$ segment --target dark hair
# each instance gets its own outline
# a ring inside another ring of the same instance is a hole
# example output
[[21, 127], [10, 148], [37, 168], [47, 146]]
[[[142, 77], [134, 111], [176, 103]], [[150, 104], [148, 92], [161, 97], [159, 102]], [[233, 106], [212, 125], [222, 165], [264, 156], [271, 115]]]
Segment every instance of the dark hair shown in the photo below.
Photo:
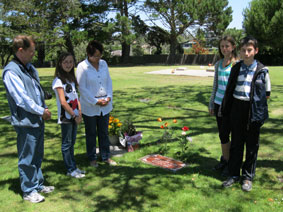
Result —
[[95, 40], [89, 42], [87, 47], [86, 49], [87, 55], [93, 56], [92, 55], [98, 50], [102, 55], [103, 51], [103, 45], [97, 41]]
[[17, 52], [19, 48], [23, 48], [24, 50], [28, 49], [31, 45], [33, 42], [35, 45], [35, 41], [33, 37], [31, 36], [24, 35], [20, 35], [16, 36], [13, 40], [13, 50], [15, 54]]
[[245, 45], [252, 45], [255, 49], [258, 48], [258, 41], [252, 36], [247, 36], [243, 38], [240, 43], [240, 48], [244, 46]]
[[[76, 87], [78, 86], [78, 84], [75, 75], [74, 68], [75, 64], [74, 57], [71, 53], [65, 52], [63, 52], [59, 57], [57, 62], [55, 72], [54, 77], [57, 77], [63, 82], [61, 83], [66, 84], [66, 80], [68, 80], [70, 82], [74, 82]], [[70, 72], [68, 72], [64, 71], [62, 67], [62, 63], [68, 56], [72, 56], [74, 64], [74, 65]]]
[[233, 47], [234, 45], [235, 47], [233, 51], [232, 50], [232, 55], [235, 60], [237, 57], [236, 41], [235, 40], [232, 36], [228, 35], [225, 35], [227, 36], [222, 37], [219, 42], [218, 48], [220, 57], [223, 58], [224, 58], [224, 56], [221, 51], [220, 44], [222, 41], [227, 41], [231, 43]]

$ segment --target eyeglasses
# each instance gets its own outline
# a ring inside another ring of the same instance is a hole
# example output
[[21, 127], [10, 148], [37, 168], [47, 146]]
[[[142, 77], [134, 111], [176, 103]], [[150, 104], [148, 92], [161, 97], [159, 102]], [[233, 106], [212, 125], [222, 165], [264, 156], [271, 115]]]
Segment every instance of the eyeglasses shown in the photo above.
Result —
[[97, 59], [101, 59], [102, 55], [99, 56], [95, 56], [93, 55], [89, 57], [91, 57]]

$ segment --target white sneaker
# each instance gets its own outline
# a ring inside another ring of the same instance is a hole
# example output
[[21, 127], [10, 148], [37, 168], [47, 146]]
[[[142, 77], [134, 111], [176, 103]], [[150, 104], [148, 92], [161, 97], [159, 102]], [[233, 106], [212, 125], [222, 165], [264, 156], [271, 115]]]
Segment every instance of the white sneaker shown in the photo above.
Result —
[[76, 171], [78, 170], [74, 170], [74, 171], [70, 173], [69, 171], [67, 174], [67, 175], [75, 178], [81, 178], [85, 177], [85, 174], [83, 174]]
[[33, 203], [37, 203], [41, 202], [45, 200], [44, 196], [40, 195], [38, 192], [33, 192], [29, 194], [24, 194], [23, 199], [29, 201]]
[[117, 164], [118, 163], [113, 160], [109, 158], [110, 159], [108, 159], [104, 161], [102, 162], [104, 162], [110, 166], [116, 166]]
[[40, 190], [37, 192], [44, 193], [50, 193], [54, 191], [55, 187], [53, 186], [42, 186]]
[[81, 174], [86, 174], [86, 171], [82, 170], [81, 171], [78, 167], [75, 171], [76, 171]]

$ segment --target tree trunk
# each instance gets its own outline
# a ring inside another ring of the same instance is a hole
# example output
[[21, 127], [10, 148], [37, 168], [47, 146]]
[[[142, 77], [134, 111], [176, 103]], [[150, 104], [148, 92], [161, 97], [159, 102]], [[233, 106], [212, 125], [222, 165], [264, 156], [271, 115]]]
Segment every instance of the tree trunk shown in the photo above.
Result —
[[157, 55], [161, 55], [162, 51], [162, 48], [160, 44], [156, 46], [156, 52], [153, 54]]
[[1, 55], [1, 67], [3, 68], [7, 65], [9, 61], [11, 56], [12, 56], [12, 53], [10, 54], [6, 57], [6, 61], [5, 59], [5, 55]]
[[[126, 44], [128, 43], [124, 40], [122, 42], [122, 63], [127, 63], [129, 62], [130, 48], [130, 44]], [[121, 9], [120, 14], [121, 12], [121, 16], [129, 17], [128, 9], [128, 5], [126, 0], [123, 0], [122, 2]], [[127, 28], [126, 26], [122, 26], [122, 37], [127, 37], [130, 33]]]
[[174, 64], [175, 62], [175, 58], [177, 46], [178, 41], [177, 43], [177, 38], [175, 37], [171, 37], [170, 40], [170, 53], [168, 58], [167, 61], [168, 64]]
[[39, 42], [37, 43], [38, 59], [38, 66], [41, 67], [44, 65], [45, 55], [45, 43], [43, 42]]
[[74, 48], [72, 43], [71, 38], [69, 33], [66, 33], [64, 37], [66, 46], [67, 47], [67, 51], [73, 55], [74, 57], [75, 63], [76, 65], [76, 59], [74, 51]]
[[3, 56], [2, 54], [1, 56], [1, 68], [4, 68], [5, 64], [4, 59], [5, 61], [4, 57], [6, 55]]
[[12, 56], [12, 52], [11, 54], [8, 55], [10, 56], [7, 56], [5, 64], [5, 67], [7, 65], [9, 61], [11, 56]]
[[123, 42], [122, 45], [122, 63], [128, 63], [129, 61], [130, 49], [130, 45], [129, 45], [125, 42]]

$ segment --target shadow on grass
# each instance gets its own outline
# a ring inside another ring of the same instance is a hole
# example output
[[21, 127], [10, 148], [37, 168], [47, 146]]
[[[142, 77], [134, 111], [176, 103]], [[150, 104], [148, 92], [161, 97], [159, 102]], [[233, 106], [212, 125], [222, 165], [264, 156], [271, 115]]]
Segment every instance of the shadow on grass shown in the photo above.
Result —
[[7, 100], [6, 91], [5, 87], [4, 86], [2, 78], [0, 80], [0, 107], [1, 108], [0, 113], [0, 117], [6, 116], [11, 114], [10, 113], [10, 112]]
[[6, 186], [8, 185], [9, 190], [13, 191], [14, 193], [19, 195], [22, 196], [22, 192], [20, 186], [20, 181], [19, 177], [15, 177], [17, 178], [10, 178], [6, 180], [1, 180], [0, 183], [0, 187]]
[[[86, 208], [92, 208], [93, 211], [110, 211], [114, 209], [124, 211], [129, 210], [140, 211], [144, 211], [149, 208], [153, 209], [161, 206], [154, 202], [160, 198], [156, 189], [166, 190], [168, 192], [176, 192], [181, 189], [185, 189], [187, 184], [190, 184], [198, 188], [194, 181], [185, 176], [195, 173], [211, 175], [212, 171], [208, 171], [200, 166], [190, 167], [185, 168], [175, 173], [157, 167], [145, 165], [139, 161], [134, 162], [128, 162], [124, 164], [120, 164], [115, 167], [101, 166], [94, 170], [87, 173], [86, 178], [75, 182], [76, 186], [75, 190], [70, 190], [70, 180], [61, 180], [55, 185], [57, 190], [61, 193], [63, 199], [67, 199], [77, 203], [81, 202], [83, 198], [87, 198], [91, 200], [86, 203]], [[44, 172], [51, 172], [61, 166], [62, 167], [62, 161], [49, 160], [47, 161], [50, 165], [44, 168]], [[209, 158], [204, 158], [200, 159], [202, 156], [195, 154], [194, 156], [195, 160], [203, 162], [209, 160]], [[85, 154], [81, 154], [76, 156], [76, 161], [80, 161], [85, 159]], [[73, 195], [79, 191], [80, 195]], [[58, 174], [63, 174], [59, 172]]]
[[[213, 192], [207, 192], [211, 189], [217, 192], [223, 192], [221, 186], [221, 182], [218, 184], [209, 180], [204, 185], [199, 182], [198, 177], [212, 177], [221, 181], [224, 180], [219, 174], [211, 169], [211, 164], [217, 162], [212, 158], [203, 156], [202, 153], [207, 150], [203, 149], [198, 149], [194, 152], [188, 153], [187, 156], [190, 160], [190, 165], [182, 169], [177, 172], [173, 172], [149, 165], [146, 165], [139, 161], [122, 163], [115, 167], [101, 166], [96, 169], [87, 169], [87, 175], [83, 180], [71, 179], [65, 175], [65, 169], [62, 161], [50, 159], [45, 160], [49, 165], [43, 168], [44, 173], [56, 172], [60, 180], [55, 184], [57, 192], [60, 192], [61, 198], [75, 202], [78, 204], [86, 198], [91, 201], [87, 201], [85, 207], [90, 208], [94, 211], [104, 211], [119, 210], [124, 211], [129, 210], [140, 211], [144, 211], [149, 208], [153, 210], [162, 207], [156, 203], [161, 198], [158, 194], [158, 189], [171, 193], [177, 192], [180, 190], [185, 190], [189, 186], [197, 189], [204, 196], [209, 197], [214, 195]], [[88, 164], [85, 154], [78, 154], [76, 157], [77, 164], [85, 168]], [[281, 161], [272, 161], [275, 163], [270, 163], [271, 161], [266, 160], [259, 161], [259, 165], [278, 167]], [[18, 183], [14, 180], [9, 180], [1, 183]], [[271, 176], [265, 175], [264, 180], [271, 180]], [[258, 181], [261, 183], [263, 182], [261, 177]], [[17, 187], [12, 184], [11, 188]], [[72, 182], [77, 186], [73, 187]], [[194, 178], [187, 176], [195, 176], [195, 180]], [[78, 191], [80, 195], [76, 195]], [[272, 187], [267, 189], [273, 189]]]
[[13, 126], [11, 126], [10, 122], [6, 121], [2, 119], [0, 119], [0, 142], [0, 146], [2, 150], [8, 149], [8, 148], [16, 146], [17, 135], [15, 131]]
[[[200, 181], [208, 184], [206, 185], [199, 184], [198, 180], [193, 180], [191, 176], [195, 174], [201, 177], [211, 177], [220, 181], [224, 180], [219, 173], [211, 169], [218, 161], [214, 158], [209, 156], [208, 146], [199, 146], [185, 154], [189, 166], [175, 173], [158, 168], [143, 164], [139, 161], [129, 162], [123, 162], [116, 167], [103, 166], [90, 171], [85, 153], [75, 155], [76, 161], [80, 168], [86, 168], [88, 172], [85, 179], [80, 180], [67, 178], [60, 150], [57, 146], [48, 145], [43, 163], [43, 174], [47, 184], [55, 185], [61, 197], [54, 201], [59, 203], [63, 199], [71, 200], [79, 204], [84, 200], [85, 208], [90, 208], [94, 211], [109, 211], [115, 209], [123, 211], [129, 210], [144, 211], [150, 208], [158, 210], [158, 198], [164, 198], [158, 194], [158, 190], [165, 190], [171, 193], [187, 189], [186, 184], [198, 189], [206, 197], [215, 195], [207, 190], [211, 188], [217, 192], [221, 190], [221, 183], [217, 184], [212, 180], [203, 179]], [[175, 117], [181, 123], [190, 123], [191, 136], [217, 133], [216, 123], [214, 117], [209, 117], [207, 110], [211, 87], [205, 86], [176, 86], [156, 87], [137, 88], [114, 91], [114, 111], [115, 117], [124, 118], [129, 115], [133, 116], [134, 123], [139, 129], [146, 130], [151, 134], [159, 133], [160, 129], [155, 122], [163, 110], [163, 121], [168, 121]], [[5, 138], [1, 140], [1, 148], [4, 149], [16, 146], [16, 134], [8, 122], [0, 121], [0, 136]], [[271, 118], [267, 123], [268, 127], [263, 127], [261, 135], [270, 135], [280, 138], [282, 131], [282, 121], [278, 118]], [[60, 139], [60, 131], [55, 118], [46, 124], [45, 140]], [[275, 159], [273, 160], [258, 160], [258, 168], [274, 168], [276, 172], [282, 172], [282, 161]], [[18, 178], [10, 178], [8, 174], [8, 179], [0, 180], [0, 186], [8, 185], [10, 190], [20, 194], [20, 184]], [[264, 138], [261, 144], [272, 146], [272, 151], [281, 152], [280, 145], [272, 144], [272, 139]], [[50, 92], [54, 92], [50, 89], [53, 77], [42, 77], [42, 85]], [[3, 90], [0, 82], [2, 102], [0, 106], [4, 108], [0, 114], [9, 113]], [[151, 146], [155, 152], [158, 142], [154, 140], [141, 144], [141, 150], [146, 147]], [[18, 154], [9, 152], [0, 153], [0, 158], [16, 158]], [[269, 181], [273, 183], [271, 176], [267, 174], [257, 179], [262, 183]], [[283, 86], [274, 86], [272, 91], [283, 92]], [[78, 138], [84, 140], [84, 136], [78, 135]], [[92, 200], [85, 203], [85, 198]], [[148, 98], [147, 102], [140, 101]], [[55, 96], [51, 101], [55, 103]], [[180, 129], [175, 126], [175, 130]]]
[[[177, 192], [180, 190], [186, 190], [187, 185], [197, 189], [204, 196], [208, 197], [215, 195], [207, 189], [212, 189], [217, 192], [222, 192], [221, 183], [217, 184], [208, 180], [204, 186], [198, 182], [198, 177], [212, 177], [221, 181], [223, 180], [218, 173], [212, 170], [210, 165], [215, 163], [214, 159], [202, 156], [201, 153], [207, 150], [203, 149], [199, 149], [194, 152], [187, 153], [187, 156], [190, 160], [190, 165], [176, 172], [167, 171], [157, 167], [146, 165], [138, 161], [121, 164], [115, 167], [101, 166], [96, 169], [89, 169], [86, 178], [80, 180], [68, 178], [65, 174], [65, 168], [61, 159], [57, 160], [48, 158], [42, 163], [49, 163], [43, 169], [46, 185], [55, 185], [56, 191], [60, 193], [60, 198], [54, 201], [60, 201], [60, 199], [70, 200], [78, 204], [86, 198], [90, 200], [85, 203], [85, 208], [91, 208], [95, 211], [109, 211], [114, 209], [124, 211], [128, 210], [143, 211], [149, 208], [156, 209], [161, 206], [153, 202], [161, 198], [158, 194], [158, 189], [171, 193]], [[17, 194], [21, 195], [20, 184], [18, 178], [11, 178], [0, 181], [0, 187], [8, 185], [10, 190]], [[258, 160], [258, 167], [276, 168], [278, 172], [282, 171], [281, 160]], [[85, 154], [78, 154], [76, 157], [77, 164], [85, 168], [88, 164]], [[258, 181], [262, 184], [267, 181], [276, 184], [269, 175], [264, 175]], [[56, 173], [58, 180], [56, 184], [51, 183], [52, 179], [51, 173]], [[194, 179], [188, 176], [195, 176]], [[273, 189], [272, 186], [267, 189]], [[76, 195], [78, 191], [80, 195]], [[75, 188], [71, 186], [76, 185]]]
[[275, 171], [279, 173], [283, 171], [283, 161], [281, 160], [270, 160], [272, 159], [268, 160], [264, 159], [265, 160], [258, 160], [257, 163], [257, 167], [264, 168], [271, 168], [275, 170]]

